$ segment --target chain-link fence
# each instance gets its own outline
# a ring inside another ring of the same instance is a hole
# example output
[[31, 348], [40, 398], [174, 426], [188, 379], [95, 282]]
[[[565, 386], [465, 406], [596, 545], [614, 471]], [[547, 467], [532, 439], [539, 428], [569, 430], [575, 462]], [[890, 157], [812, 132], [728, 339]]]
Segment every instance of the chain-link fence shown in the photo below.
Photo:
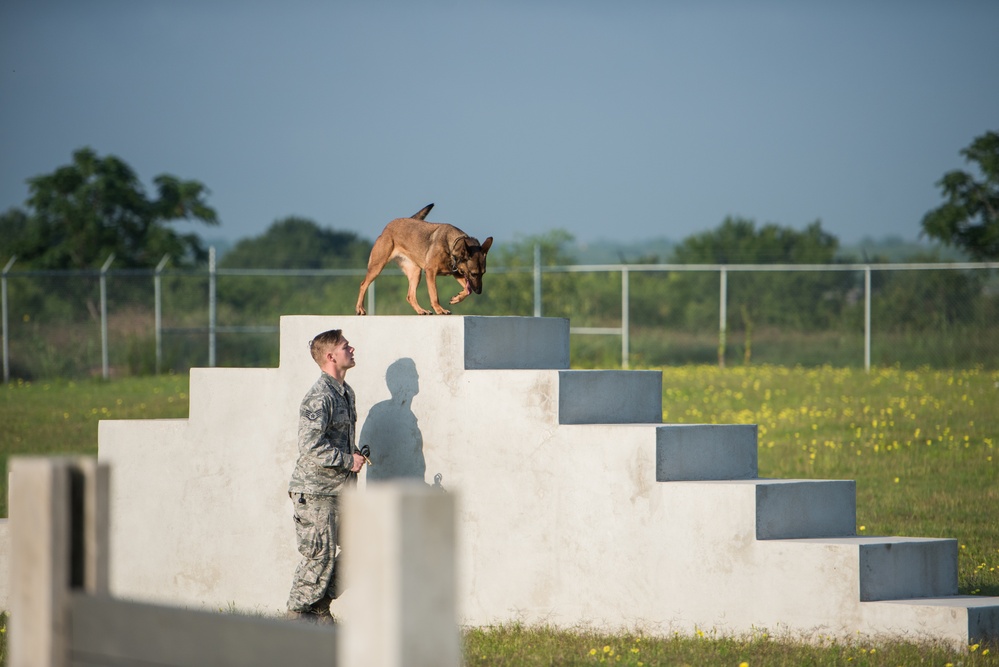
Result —
[[[574, 367], [643, 367], [692, 363], [805, 365], [999, 368], [999, 263], [954, 264], [801, 265], [697, 265], [539, 266], [518, 270], [492, 266], [484, 280], [484, 291], [451, 308], [458, 315], [566, 316], [571, 322], [571, 359]], [[278, 323], [281, 315], [352, 315], [363, 270], [241, 270], [237, 269], [153, 270], [18, 271], [9, 263], [3, 273], [3, 378], [84, 377], [183, 372], [194, 366], [272, 367], [278, 364]], [[370, 314], [399, 315], [414, 313], [405, 300], [407, 283], [399, 271], [389, 268], [375, 283], [365, 302]], [[459, 290], [456, 281], [439, 280], [442, 302]], [[417, 297], [428, 306], [424, 284]]]

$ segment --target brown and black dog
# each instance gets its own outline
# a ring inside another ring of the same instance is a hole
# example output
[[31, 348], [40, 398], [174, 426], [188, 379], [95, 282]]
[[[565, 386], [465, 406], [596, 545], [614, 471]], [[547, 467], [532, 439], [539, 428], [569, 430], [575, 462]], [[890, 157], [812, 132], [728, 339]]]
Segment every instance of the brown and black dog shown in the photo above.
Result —
[[435, 205], [431, 203], [409, 218], [401, 218], [391, 221], [375, 241], [369, 258], [366, 275], [360, 286], [356, 309], [356, 315], [365, 315], [366, 311], [362, 305], [366, 290], [390, 260], [395, 260], [408, 279], [407, 301], [419, 315], [431, 314], [419, 305], [416, 294], [422, 271], [426, 274], [431, 306], [436, 314], [451, 314], [439, 302], [436, 280], [438, 275], [453, 275], [462, 286], [462, 291], [450, 299], [450, 304], [460, 303], [472, 292], [480, 295], [482, 288], [482, 277], [486, 270], [486, 256], [493, 240], [491, 236], [481, 243], [450, 224], [426, 222], [425, 217]]

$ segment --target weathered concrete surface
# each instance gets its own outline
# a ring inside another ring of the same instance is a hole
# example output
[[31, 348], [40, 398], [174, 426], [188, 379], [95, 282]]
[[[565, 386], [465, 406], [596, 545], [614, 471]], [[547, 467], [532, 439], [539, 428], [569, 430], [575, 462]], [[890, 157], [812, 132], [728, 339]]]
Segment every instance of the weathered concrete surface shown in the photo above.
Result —
[[415, 480], [370, 484], [365, 491], [347, 494], [344, 500], [344, 554], [345, 575], [352, 583], [354, 594], [345, 615], [350, 619], [339, 650], [339, 665], [378, 665], [386, 667], [456, 667], [462, 664], [460, 635], [456, 624], [455, 549], [456, 529], [455, 496], [437, 491]]
[[[853, 534], [855, 506], [851, 482], [757, 480], [754, 426], [663, 426], [660, 422], [661, 374], [568, 370], [568, 322], [551, 319], [451, 317], [282, 317], [280, 366], [276, 369], [193, 369], [190, 419], [169, 421], [105, 421], [100, 424], [99, 458], [115, 467], [112, 489], [112, 591], [117, 595], [185, 605], [280, 612], [297, 558], [286, 484], [295, 460], [298, 403], [319, 372], [307, 352], [307, 341], [323, 330], [341, 327], [356, 350], [357, 367], [347, 375], [358, 396], [360, 440], [372, 447], [371, 479], [410, 477], [459, 493], [457, 606], [463, 623], [542, 622], [616, 630], [750, 632], [757, 628], [842, 636], [894, 634], [938, 638], [962, 645], [972, 636], [996, 634], [999, 601], [950, 597], [956, 575], [951, 541], [860, 538]], [[885, 597], [934, 596], [938, 601], [884, 602]], [[337, 603], [349, 611], [351, 590]]]

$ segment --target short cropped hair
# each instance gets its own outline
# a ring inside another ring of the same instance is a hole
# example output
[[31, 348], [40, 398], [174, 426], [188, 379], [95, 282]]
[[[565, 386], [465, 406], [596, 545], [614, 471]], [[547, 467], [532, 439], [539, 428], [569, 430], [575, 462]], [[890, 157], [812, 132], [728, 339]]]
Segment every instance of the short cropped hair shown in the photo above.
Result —
[[337, 346], [343, 338], [342, 330], [336, 329], [326, 331], [315, 336], [309, 343], [310, 352], [312, 357], [318, 364], [322, 365], [323, 358], [329, 349]]

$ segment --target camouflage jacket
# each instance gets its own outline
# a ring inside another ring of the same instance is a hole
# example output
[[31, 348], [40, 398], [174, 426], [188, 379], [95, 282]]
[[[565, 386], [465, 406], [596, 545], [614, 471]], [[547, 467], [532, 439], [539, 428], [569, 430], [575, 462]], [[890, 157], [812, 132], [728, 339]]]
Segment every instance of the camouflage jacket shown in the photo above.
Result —
[[356, 484], [356, 473], [350, 472], [353, 465], [353, 452], [358, 451], [355, 442], [356, 413], [354, 392], [347, 383], [342, 384], [324, 372], [302, 400], [299, 415], [298, 442], [299, 455], [289, 486], [289, 492], [317, 495], [337, 495], [346, 488]]

